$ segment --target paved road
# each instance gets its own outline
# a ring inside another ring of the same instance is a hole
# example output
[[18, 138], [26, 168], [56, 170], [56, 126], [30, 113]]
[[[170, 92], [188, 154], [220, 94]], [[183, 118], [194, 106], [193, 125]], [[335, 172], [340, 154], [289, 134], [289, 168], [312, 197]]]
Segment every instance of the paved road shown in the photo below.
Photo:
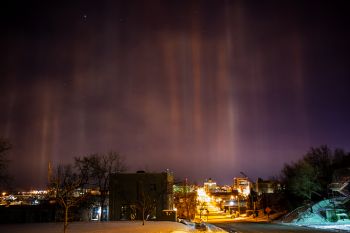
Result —
[[241, 233], [275, 233], [320, 233], [330, 232], [334, 233], [336, 231], [323, 230], [313, 229], [302, 227], [283, 225], [279, 224], [259, 223], [242, 222], [239, 222], [235, 223], [213, 223], [213, 225], [215, 225], [231, 233], [236, 233], [234, 232]]

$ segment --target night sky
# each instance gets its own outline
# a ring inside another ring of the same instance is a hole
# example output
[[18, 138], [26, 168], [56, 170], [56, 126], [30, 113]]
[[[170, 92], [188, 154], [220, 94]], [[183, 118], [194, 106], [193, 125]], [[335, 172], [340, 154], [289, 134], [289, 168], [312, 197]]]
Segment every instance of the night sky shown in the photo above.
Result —
[[339, 147], [350, 151], [350, 16], [347, 1], [243, 1], [221, 0], [195, 1], [152, 1], [84, 1], [2, 1], [1, 5], [0, 136], [8, 138], [14, 147], [9, 154], [11, 172], [18, 187], [26, 188], [46, 186], [48, 161], [55, 165], [72, 162], [74, 157], [96, 152], [116, 151], [125, 156], [129, 171], [143, 170], [160, 172], [170, 168], [177, 178], [200, 182], [210, 177], [222, 184], [231, 184], [233, 176], [239, 176], [242, 171], [254, 180], [258, 177], [266, 178], [278, 174], [284, 164], [301, 158], [310, 148], [326, 144], [333, 149]]

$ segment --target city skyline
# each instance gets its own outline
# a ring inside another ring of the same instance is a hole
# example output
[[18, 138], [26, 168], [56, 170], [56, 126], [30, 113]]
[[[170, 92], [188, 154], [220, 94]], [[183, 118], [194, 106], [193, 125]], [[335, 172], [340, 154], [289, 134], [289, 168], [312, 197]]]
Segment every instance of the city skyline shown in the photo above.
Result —
[[1, 18], [4, 32], [1, 38], [2, 60], [0, 91], [1, 95], [0, 136], [8, 139], [14, 147], [9, 151], [10, 169], [20, 187], [44, 186], [47, 179], [48, 162], [54, 165], [72, 162], [74, 157], [114, 150], [125, 156], [129, 171], [144, 170], [160, 172], [169, 169], [179, 178], [199, 182], [211, 177], [221, 184], [230, 182], [243, 171], [253, 180], [278, 175], [284, 164], [298, 160], [311, 148], [326, 144], [332, 149], [339, 148], [350, 151], [349, 67], [350, 33], [347, 29], [350, 22], [345, 0], [332, 3], [284, 1], [220, 1], [84, 1], [47, 3], [14, 1], [6, 3]]

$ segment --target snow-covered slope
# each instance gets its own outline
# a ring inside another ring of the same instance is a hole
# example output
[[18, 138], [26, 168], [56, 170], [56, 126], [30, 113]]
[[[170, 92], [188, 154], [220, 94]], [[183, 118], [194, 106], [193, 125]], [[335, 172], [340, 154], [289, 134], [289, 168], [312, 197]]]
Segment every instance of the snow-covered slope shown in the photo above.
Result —
[[309, 206], [302, 206], [291, 212], [283, 218], [282, 222], [292, 224], [320, 228], [335, 229], [350, 230], [350, 221], [344, 206], [343, 205], [346, 198], [335, 198], [333, 199], [329, 199], [323, 200], [313, 205]]
[[[114, 233], [118, 232], [123, 233], [181, 233], [196, 232], [193, 226], [189, 225], [185, 225], [180, 223], [174, 222], [168, 222], [164, 221], [160, 222], [154, 221], [147, 221], [144, 226], [143, 226], [141, 221], [120, 221], [116, 222], [76, 222], [69, 225], [67, 233]], [[63, 223], [38, 223], [36, 224], [18, 224], [0, 225], [0, 232], [13, 233], [63, 233]], [[226, 232], [217, 227], [213, 226], [209, 226], [207, 232]]]

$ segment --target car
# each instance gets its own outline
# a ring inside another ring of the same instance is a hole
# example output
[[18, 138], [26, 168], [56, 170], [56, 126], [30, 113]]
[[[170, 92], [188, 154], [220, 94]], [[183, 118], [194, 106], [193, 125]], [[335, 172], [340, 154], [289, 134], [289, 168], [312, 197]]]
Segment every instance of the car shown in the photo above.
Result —
[[205, 223], [197, 222], [195, 224], [195, 229], [201, 231], [206, 231], [207, 229], [207, 225]]

